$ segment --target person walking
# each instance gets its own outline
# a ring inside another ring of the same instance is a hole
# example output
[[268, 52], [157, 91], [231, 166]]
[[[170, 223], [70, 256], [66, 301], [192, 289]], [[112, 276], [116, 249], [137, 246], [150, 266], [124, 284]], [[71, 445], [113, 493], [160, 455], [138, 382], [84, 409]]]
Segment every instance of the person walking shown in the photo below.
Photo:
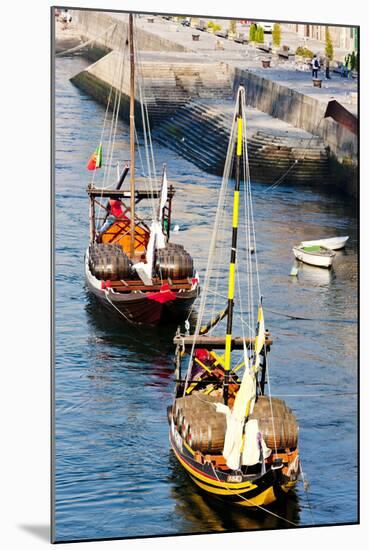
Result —
[[320, 70], [320, 64], [318, 59], [316, 55], [314, 54], [312, 61], [312, 78], [315, 79], [318, 77], [318, 70]]

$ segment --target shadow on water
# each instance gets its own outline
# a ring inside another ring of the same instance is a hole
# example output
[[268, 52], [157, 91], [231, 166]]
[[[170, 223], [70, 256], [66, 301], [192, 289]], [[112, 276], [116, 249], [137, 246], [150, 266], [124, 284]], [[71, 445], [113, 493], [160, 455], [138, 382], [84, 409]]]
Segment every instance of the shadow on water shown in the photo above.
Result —
[[[295, 492], [291, 491], [286, 498], [262, 510], [227, 505], [197, 488], [176, 461], [172, 454], [169, 460], [169, 477], [172, 487], [172, 494], [176, 502], [177, 513], [184, 516], [189, 524], [196, 525], [196, 532], [213, 531], [226, 531], [285, 528], [298, 526], [300, 522], [300, 511], [299, 498]], [[197, 530], [201, 525], [201, 531]], [[268, 509], [269, 513], [264, 510]]]
[[[91, 329], [89, 341], [105, 350], [97, 356], [107, 365], [110, 361], [115, 360], [120, 356], [131, 359], [124, 362], [125, 368], [133, 372], [145, 365], [150, 372], [150, 380], [146, 380], [144, 384], [152, 385], [171, 384], [174, 371], [174, 349], [173, 338], [179, 325], [175, 323], [157, 326], [133, 325], [121, 318], [118, 313], [106, 307], [93, 295], [86, 289], [86, 300], [85, 309], [87, 316], [87, 321]], [[195, 323], [196, 318], [193, 313], [190, 318], [190, 324]]]
[[123, 349], [129, 349], [133, 351], [150, 352], [160, 349], [160, 353], [167, 353], [173, 350], [172, 340], [177, 328], [177, 324], [172, 324], [157, 326], [134, 325], [121, 318], [118, 313], [102, 305], [101, 301], [86, 290], [86, 297], [87, 299], [85, 308], [87, 315], [87, 319], [92, 329], [92, 333], [96, 334], [107, 342]]

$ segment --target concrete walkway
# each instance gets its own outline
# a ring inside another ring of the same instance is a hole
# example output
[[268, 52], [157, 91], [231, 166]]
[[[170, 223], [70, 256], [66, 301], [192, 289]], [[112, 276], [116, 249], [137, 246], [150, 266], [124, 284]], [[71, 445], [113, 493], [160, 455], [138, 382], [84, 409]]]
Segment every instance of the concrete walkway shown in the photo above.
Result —
[[[287, 87], [326, 103], [333, 98], [341, 103], [349, 110], [355, 114], [357, 113], [357, 93], [358, 85], [356, 79], [342, 77], [331, 70], [331, 80], [325, 79], [325, 72], [320, 70], [319, 77], [323, 79], [322, 88], [313, 87], [310, 68], [292, 60], [283, 60], [273, 56], [270, 69], [263, 69], [260, 62], [268, 55], [259, 49], [249, 45], [236, 43], [232, 40], [220, 38], [215, 35], [168, 21], [159, 16], [153, 17], [141, 16], [136, 19], [136, 26], [152, 33], [156, 33], [168, 40], [178, 43], [197, 56], [207, 57], [217, 62], [223, 61], [235, 67], [252, 72], [270, 80], [278, 82]], [[290, 31], [283, 31], [283, 43], [291, 46], [293, 50], [304, 41], [297, 34]], [[314, 39], [309, 39], [307, 46], [319, 55], [324, 55], [324, 44]], [[119, 19], [127, 20], [127, 14], [115, 14]], [[193, 42], [192, 34], [199, 34], [199, 41]], [[270, 35], [265, 35], [265, 43], [268, 44], [271, 39]], [[216, 46], [224, 48], [220, 50]], [[152, 19], [153, 23], [147, 22]]]

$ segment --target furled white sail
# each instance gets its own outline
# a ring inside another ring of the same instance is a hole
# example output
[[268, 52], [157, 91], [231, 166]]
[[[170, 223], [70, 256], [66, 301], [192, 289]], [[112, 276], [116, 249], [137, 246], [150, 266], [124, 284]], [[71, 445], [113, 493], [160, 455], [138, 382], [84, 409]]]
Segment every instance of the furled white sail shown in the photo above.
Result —
[[142, 262], [138, 263], [133, 266], [134, 268], [145, 285], [152, 285], [152, 275], [155, 249], [165, 248], [165, 239], [160, 222], [155, 220], [151, 223], [150, 230], [150, 236], [146, 252], [146, 263]]
[[252, 466], [270, 456], [272, 451], [266, 445], [260, 433], [257, 419], [250, 419], [245, 423], [244, 440], [244, 445], [242, 453], [241, 462], [242, 465]]
[[237, 470], [241, 464], [248, 465], [252, 465], [258, 462], [260, 457], [260, 445], [264, 444], [263, 450], [264, 456], [268, 456], [268, 450], [264, 442], [260, 443], [258, 436], [257, 425], [252, 421], [247, 421], [248, 416], [252, 413], [254, 407], [256, 395], [256, 374], [260, 359], [259, 357], [265, 343], [265, 328], [263, 312], [260, 304], [258, 312], [258, 320], [254, 348], [255, 355], [253, 365], [249, 366], [246, 347], [244, 347], [244, 360], [246, 365], [240, 388], [237, 394], [232, 411], [227, 407], [218, 407], [217, 410], [227, 414], [227, 426], [223, 451], [223, 455], [229, 468]]
[[258, 309], [258, 317], [256, 331], [254, 350], [255, 350], [255, 358], [254, 369], [256, 372], [259, 366], [260, 358], [260, 353], [264, 347], [265, 341], [265, 327], [263, 311], [261, 304]]
[[250, 368], [246, 366], [241, 385], [236, 397], [233, 408], [227, 415], [227, 426], [223, 451], [223, 455], [229, 468], [236, 470], [240, 467], [240, 461], [244, 436], [243, 435], [245, 420], [248, 415], [252, 412], [256, 395], [256, 379]]
[[164, 169], [163, 176], [162, 186], [161, 190], [161, 194], [159, 210], [159, 222], [163, 221], [162, 220], [163, 214], [163, 210], [167, 200], [168, 194], [168, 184], [167, 180], [166, 169]]

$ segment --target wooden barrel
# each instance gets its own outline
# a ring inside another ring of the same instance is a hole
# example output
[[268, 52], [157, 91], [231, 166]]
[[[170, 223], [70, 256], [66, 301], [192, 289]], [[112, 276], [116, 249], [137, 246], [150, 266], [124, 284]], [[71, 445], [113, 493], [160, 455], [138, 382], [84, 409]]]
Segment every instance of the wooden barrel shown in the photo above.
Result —
[[199, 421], [194, 419], [191, 423], [189, 420], [186, 436], [187, 443], [190, 445], [193, 450], [205, 453], [221, 453], [223, 449], [226, 427], [226, 420], [225, 415], [219, 413], [215, 413], [215, 416], [208, 420]]
[[298, 426], [296, 418], [292, 411], [283, 400], [276, 398], [270, 398], [267, 396], [260, 396], [255, 404], [253, 412], [249, 417], [258, 419], [258, 425], [261, 433], [266, 444], [269, 448], [275, 449], [296, 448], [298, 440]]
[[188, 426], [188, 422], [199, 421], [207, 421], [214, 414], [215, 410], [210, 408], [206, 409], [204, 407], [195, 405], [192, 407], [188, 407], [179, 409], [178, 412], [176, 422], [181, 432], [184, 437], [187, 432]]
[[180, 279], [184, 279], [188, 277], [192, 277], [194, 272], [193, 261], [192, 257], [183, 249], [175, 248], [166, 248], [158, 250], [155, 268], [156, 272], [163, 278]]
[[115, 245], [98, 244], [91, 247], [90, 254], [90, 270], [97, 279], [102, 280], [118, 280], [127, 278], [131, 278], [132, 271], [130, 260], [119, 246]]
[[[194, 450], [206, 453], [221, 453], [223, 448], [226, 429], [226, 415], [216, 412], [214, 403], [223, 401], [219, 396], [208, 396], [201, 394], [196, 394], [176, 399], [173, 406], [173, 417], [182, 436]], [[253, 412], [249, 419], [257, 419], [259, 429], [268, 448], [281, 450], [287, 448], [296, 448], [298, 440], [298, 428], [297, 421], [291, 410], [282, 399], [270, 398], [266, 396], [260, 396], [255, 404]]]
[[211, 403], [222, 402], [222, 398], [218, 396], [213, 396], [201, 394], [197, 394], [184, 397], [178, 398], [174, 401], [173, 408], [173, 419], [177, 424], [180, 420], [180, 415], [185, 413], [185, 411], [190, 410], [197, 410], [201, 411], [205, 415], [215, 411], [215, 407]]

